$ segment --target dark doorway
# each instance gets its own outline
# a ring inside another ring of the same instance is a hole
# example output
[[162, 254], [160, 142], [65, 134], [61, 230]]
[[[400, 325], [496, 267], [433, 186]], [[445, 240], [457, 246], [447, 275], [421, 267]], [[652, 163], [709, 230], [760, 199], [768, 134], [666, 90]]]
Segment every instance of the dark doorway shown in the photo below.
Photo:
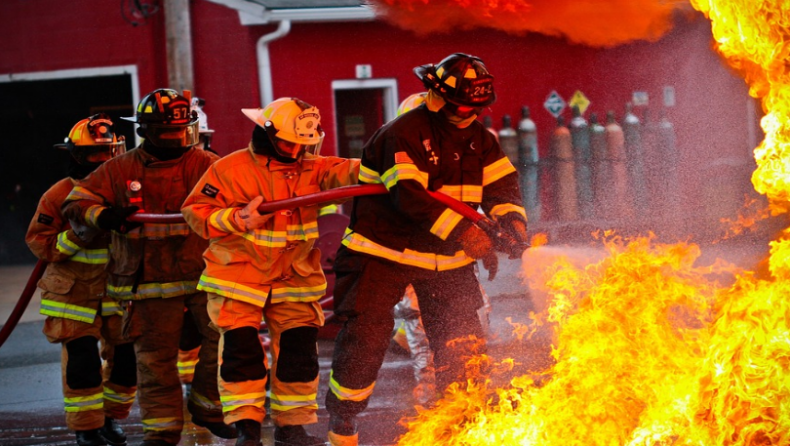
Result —
[[339, 89], [334, 92], [335, 98], [336, 120], [337, 126], [336, 133], [338, 140], [338, 156], [345, 157], [360, 158], [363, 144], [384, 124], [384, 88], [367, 88], [365, 89]]
[[29, 251], [24, 241], [24, 236], [40, 197], [53, 184], [66, 176], [67, 152], [54, 149], [52, 145], [64, 141], [73, 125], [95, 113], [104, 112], [111, 116], [116, 126], [116, 132], [126, 136], [128, 149], [134, 145], [134, 124], [120, 119], [121, 116], [132, 116], [134, 109], [132, 102], [132, 82], [130, 74], [94, 77], [25, 81], [0, 83], [0, 134], [4, 135], [0, 149], [0, 264], [18, 264], [35, 262], [35, 258]]

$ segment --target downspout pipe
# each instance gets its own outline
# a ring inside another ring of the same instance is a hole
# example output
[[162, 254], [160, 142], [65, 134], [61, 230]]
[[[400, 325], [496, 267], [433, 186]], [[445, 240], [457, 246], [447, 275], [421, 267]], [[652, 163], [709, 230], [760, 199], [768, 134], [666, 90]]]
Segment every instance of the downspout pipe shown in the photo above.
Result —
[[258, 66], [260, 96], [262, 108], [274, 100], [271, 73], [271, 65], [268, 44], [273, 41], [282, 37], [289, 33], [291, 26], [291, 20], [280, 20], [276, 30], [260, 37], [256, 44], [256, 50]]

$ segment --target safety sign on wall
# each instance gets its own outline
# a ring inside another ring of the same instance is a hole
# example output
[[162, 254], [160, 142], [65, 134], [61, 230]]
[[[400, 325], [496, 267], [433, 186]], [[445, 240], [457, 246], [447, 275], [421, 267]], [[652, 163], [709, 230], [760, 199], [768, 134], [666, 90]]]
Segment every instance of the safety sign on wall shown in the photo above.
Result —
[[591, 101], [578, 89], [573, 95], [569, 103], [570, 107], [578, 107], [579, 111], [583, 115], [590, 105]]
[[556, 118], [562, 113], [566, 106], [566, 102], [556, 91], [552, 90], [543, 105], [546, 110]]

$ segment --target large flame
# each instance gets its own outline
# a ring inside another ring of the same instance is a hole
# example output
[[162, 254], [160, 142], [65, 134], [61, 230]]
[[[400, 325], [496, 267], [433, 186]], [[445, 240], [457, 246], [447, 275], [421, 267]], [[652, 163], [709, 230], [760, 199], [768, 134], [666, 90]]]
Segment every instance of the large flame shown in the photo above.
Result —
[[[549, 326], [554, 330], [552, 355], [555, 362], [549, 369], [511, 378], [503, 385], [493, 383], [513, 369], [516, 358], [499, 361], [484, 356], [470, 363], [469, 382], [453, 386], [437, 404], [406, 421], [409, 430], [397, 444], [429, 446], [487, 445], [725, 446], [790, 445], [790, 240], [790, 229], [771, 245], [768, 280], [719, 262], [704, 268], [697, 265], [701, 248], [689, 243], [657, 244], [650, 238], [623, 240], [605, 233], [606, 257], [581, 267], [563, 260], [544, 266], [542, 277], [551, 302], [529, 329], [515, 326], [514, 336], [524, 336]], [[758, 167], [751, 178], [757, 191], [767, 196], [773, 214], [787, 212], [790, 192], [790, 3], [785, 0], [691, 0], [693, 6], [710, 18], [717, 48], [727, 62], [745, 77], [753, 96], [762, 100], [765, 117], [761, 120], [766, 138], [754, 151]], [[485, 1], [480, 4], [515, 7], [525, 6], [527, 2]], [[416, 11], [428, 1], [400, 1]], [[473, 1], [444, 1], [472, 8]], [[492, 374], [477, 374], [490, 362]], [[739, 224], [750, 225], [749, 218], [741, 218]]]
[[[611, 237], [605, 243], [610, 255], [598, 262], [581, 268], [563, 260], [547, 285], [554, 299], [545, 316], [557, 331], [552, 354], [556, 364], [540, 374], [514, 377], [506, 386], [498, 387], [491, 382], [511, 368], [511, 358], [493, 366], [493, 377], [485, 378], [472, 372], [466, 385], [452, 387], [436, 406], [406, 421], [410, 431], [399, 439], [398, 445], [450, 446], [469, 445], [608, 445], [647, 446], [670, 445], [790, 445], [790, 306], [786, 301], [790, 288], [790, 281], [762, 282], [743, 272], [733, 276], [735, 268], [722, 262], [706, 267], [694, 266], [701, 250], [693, 244], [660, 245], [646, 238], [626, 242]], [[729, 288], [716, 281], [723, 277], [738, 277]], [[479, 371], [479, 363], [494, 360], [480, 357], [469, 369]]]
[[400, 27], [422, 34], [480, 27], [492, 28], [511, 33], [535, 32], [548, 35], [564, 37], [573, 42], [596, 46], [611, 46], [639, 39], [655, 41], [671, 29], [673, 10], [682, 5], [688, 5], [684, 0], [375, 0], [371, 2], [379, 15]]

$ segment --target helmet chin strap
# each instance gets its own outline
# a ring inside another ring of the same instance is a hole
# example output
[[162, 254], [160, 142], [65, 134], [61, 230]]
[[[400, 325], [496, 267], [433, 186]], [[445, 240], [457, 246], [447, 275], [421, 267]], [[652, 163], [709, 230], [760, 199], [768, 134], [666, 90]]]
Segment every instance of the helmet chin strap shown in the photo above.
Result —
[[445, 106], [447, 103], [434, 89], [429, 90], [425, 100], [427, 108], [431, 111], [434, 112], [442, 111], [447, 120], [459, 128], [467, 128], [477, 117], [477, 113], [467, 118], [463, 118], [456, 115], [449, 111], [449, 109]]
[[258, 154], [270, 157], [281, 163], [288, 164], [294, 163], [298, 161], [298, 159], [290, 158], [281, 156], [274, 147], [270, 138], [263, 127], [256, 125], [253, 131], [251, 140], [254, 152]]
[[148, 140], [144, 140], [142, 146], [145, 151], [152, 155], [156, 158], [161, 161], [167, 161], [176, 159], [180, 157], [192, 147], [178, 148], [164, 148], [158, 147], [154, 145]]

